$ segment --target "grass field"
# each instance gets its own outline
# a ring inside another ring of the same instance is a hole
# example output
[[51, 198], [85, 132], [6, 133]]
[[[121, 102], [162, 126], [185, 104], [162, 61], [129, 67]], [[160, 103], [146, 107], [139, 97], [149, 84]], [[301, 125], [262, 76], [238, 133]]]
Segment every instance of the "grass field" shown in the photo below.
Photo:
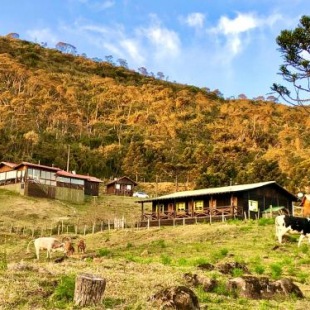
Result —
[[[267, 219], [261, 219], [257, 221], [232, 221], [211, 224], [204, 223], [194, 225], [143, 229], [132, 228], [119, 230], [111, 230], [83, 236], [70, 234], [74, 242], [81, 236], [86, 240], [87, 252], [85, 257], [76, 254], [60, 263], [55, 263], [54, 259], [62, 255], [54, 253], [52, 259], [47, 260], [43, 251], [39, 261], [35, 261], [34, 248], [30, 254], [26, 254], [27, 245], [32, 237], [5, 231], [1, 232], [0, 267], [0, 309], [79, 309], [73, 305], [74, 282], [79, 273], [91, 273], [105, 278], [107, 282], [102, 305], [83, 309], [159, 309], [158, 305], [154, 304], [151, 297], [163, 288], [179, 285], [189, 286], [198, 297], [201, 309], [284, 309], [308, 309], [310, 302], [309, 246], [305, 240], [302, 246], [298, 249], [295, 235], [288, 236], [280, 247], [275, 239], [273, 222]], [[127, 215], [132, 217], [140, 215], [140, 207], [133, 198], [105, 196], [95, 203], [91, 201], [83, 205], [73, 205], [55, 201], [26, 198], [0, 190], [0, 218], [3, 224], [10, 221], [26, 224], [43, 221], [47, 222], [65, 217], [91, 218], [95, 216], [108, 217]], [[234, 297], [226, 288], [227, 279], [245, 274], [239, 269], [234, 270], [232, 275], [223, 274], [216, 269], [209, 271], [198, 268], [200, 264], [209, 263], [215, 266], [225, 262], [238, 262], [246, 265], [252, 275], [259, 276], [266, 276], [273, 280], [288, 276], [298, 285], [306, 297], [300, 300], [293, 295], [283, 299], [261, 300], [252, 300]], [[204, 292], [201, 287], [192, 287], [183, 279], [186, 272], [218, 280], [218, 286], [211, 292]]]

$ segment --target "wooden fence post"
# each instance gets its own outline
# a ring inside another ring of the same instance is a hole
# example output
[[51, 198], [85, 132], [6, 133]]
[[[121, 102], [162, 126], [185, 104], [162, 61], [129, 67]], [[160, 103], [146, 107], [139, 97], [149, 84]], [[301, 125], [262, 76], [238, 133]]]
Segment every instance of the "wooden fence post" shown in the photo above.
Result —
[[81, 274], [77, 276], [75, 284], [74, 301], [76, 306], [93, 306], [97, 305], [101, 302], [106, 285], [106, 279], [94, 275], [88, 274]]

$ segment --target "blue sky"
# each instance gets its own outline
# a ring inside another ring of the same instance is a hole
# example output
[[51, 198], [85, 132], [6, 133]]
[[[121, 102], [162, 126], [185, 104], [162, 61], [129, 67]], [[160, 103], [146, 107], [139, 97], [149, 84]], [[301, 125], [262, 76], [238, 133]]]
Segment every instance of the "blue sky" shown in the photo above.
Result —
[[207, 87], [211, 90], [219, 89], [226, 98], [244, 93], [249, 99], [269, 93], [273, 82], [284, 82], [277, 73], [282, 60], [280, 53], [277, 49], [276, 38], [283, 29], [295, 29], [302, 15], [310, 15], [310, 0], [156, 0], [1, 0], [0, 23], [0, 36], [13, 32], [18, 33], [21, 39], [36, 42], [47, 42], [47, 47], [54, 48], [59, 41], [75, 45], [79, 54], [85, 53], [90, 59], [96, 57], [105, 60], [105, 56], [112, 55], [115, 62], [120, 58], [126, 60], [129, 68], [137, 71], [141, 67], [145, 67], [149, 73], [163, 72], [167, 80], [200, 87]]

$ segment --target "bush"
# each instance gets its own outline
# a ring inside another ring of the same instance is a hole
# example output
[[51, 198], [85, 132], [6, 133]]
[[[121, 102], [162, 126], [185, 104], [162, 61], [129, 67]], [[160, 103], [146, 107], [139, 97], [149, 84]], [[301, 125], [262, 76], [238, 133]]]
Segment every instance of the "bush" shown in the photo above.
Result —
[[62, 276], [52, 296], [52, 301], [54, 301], [56, 306], [60, 308], [64, 308], [68, 302], [72, 302], [74, 297], [75, 283], [75, 275], [71, 275], [69, 276]]
[[272, 264], [270, 266], [271, 271], [271, 275], [273, 279], [279, 279], [282, 274], [282, 268], [280, 264], [276, 263]]
[[111, 255], [111, 251], [105, 248], [102, 248], [98, 250], [98, 255], [101, 257], [105, 256], [109, 256]]
[[161, 255], [161, 262], [165, 265], [170, 265], [172, 261], [171, 257], [170, 257], [166, 255]]
[[232, 271], [233, 278], [234, 277], [241, 277], [244, 273], [244, 271], [242, 269], [238, 268], [234, 268]]
[[262, 275], [265, 271], [265, 270], [264, 266], [260, 265], [256, 265], [254, 269], [257, 274]]

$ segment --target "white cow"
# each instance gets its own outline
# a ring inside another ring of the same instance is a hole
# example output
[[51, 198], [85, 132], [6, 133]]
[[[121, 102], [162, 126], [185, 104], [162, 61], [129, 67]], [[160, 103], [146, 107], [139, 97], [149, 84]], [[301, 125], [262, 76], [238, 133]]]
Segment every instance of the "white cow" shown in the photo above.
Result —
[[64, 243], [61, 242], [55, 238], [51, 237], [39, 237], [39, 238], [32, 240], [28, 243], [27, 249], [27, 253], [29, 253], [29, 247], [32, 242], [34, 243], [36, 254], [37, 259], [39, 259], [39, 254], [40, 250], [47, 250], [47, 258], [51, 258], [51, 252], [60, 251], [66, 253], [66, 250], [64, 246]]

